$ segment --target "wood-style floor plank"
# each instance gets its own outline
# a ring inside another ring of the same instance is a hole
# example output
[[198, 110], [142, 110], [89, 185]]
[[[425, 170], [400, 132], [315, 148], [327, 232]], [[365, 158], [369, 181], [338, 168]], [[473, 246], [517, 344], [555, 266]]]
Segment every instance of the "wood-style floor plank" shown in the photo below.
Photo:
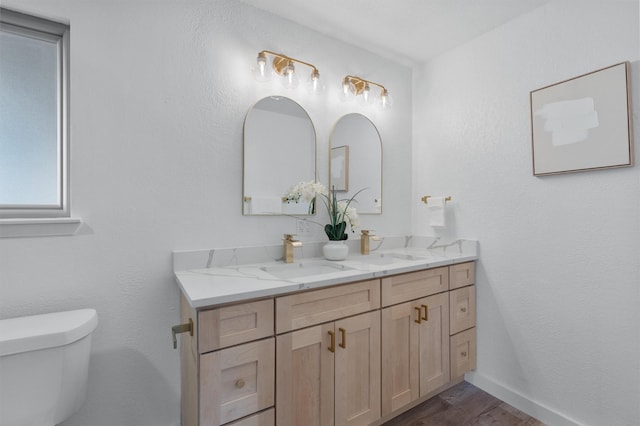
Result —
[[420, 405], [385, 423], [384, 426], [545, 426], [544, 424], [487, 393], [465, 381], [426, 401]]

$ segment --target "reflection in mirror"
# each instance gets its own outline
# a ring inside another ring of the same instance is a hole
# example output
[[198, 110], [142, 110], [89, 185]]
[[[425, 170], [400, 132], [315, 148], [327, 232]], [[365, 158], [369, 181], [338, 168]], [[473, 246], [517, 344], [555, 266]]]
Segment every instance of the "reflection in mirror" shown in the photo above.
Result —
[[378, 131], [374, 124], [366, 117], [360, 114], [354, 113], [341, 117], [336, 124], [331, 135], [330, 148], [330, 186], [341, 192], [340, 198], [349, 198], [362, 189], [367, 188], [356, 197], [357, 203], [356, 207], [359, 214], [382, 214], [382, 142]]
[[315, 129], [308, 114], [299, 104], [285, 97], [270, 96], [259, 101], [248, 111], [244, 126], [244, 166], [243, 189], [243, 215], [278, 215], [287, 214], [304, 215], [309, 214], [309, 204], [303, 201], [299, 203], [287, 203], [283, 198], [292, 186], [302, 181], [316, 180], [316, 138]]

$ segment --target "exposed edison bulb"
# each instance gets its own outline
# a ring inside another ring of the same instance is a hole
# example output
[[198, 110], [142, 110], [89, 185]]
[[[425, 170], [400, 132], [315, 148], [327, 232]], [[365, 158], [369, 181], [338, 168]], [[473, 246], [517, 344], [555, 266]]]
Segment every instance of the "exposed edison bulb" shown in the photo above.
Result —
[[346, 97], [349, 95], [351, 89], [351, 85], [350, 81], [346, 76], [343, 80], [342, 84], [342, 88], [343, 96]]
[[369, 101], [370, 87], [368, 83], [366, 83], [362, 93], [364, 101], [365, 101], [366, 104]]
[[340, 100], [344, 102], [351, 101], [355, 98], [355, 87], [353, 83], [349, 77], [345, 77], [342, 81], [340, 96]]
[[270, 73], [267, 64], [267, 60], [265, 52], [260, 52], [257, 57], [256, 64], [254, 71], [254, 76], [258, 81], [263, 82], [268, 81], [270, 77]]
[[293, 61], [289, 60], [288, 64], [286, 66], [283, 71], [283, 83], [285, 87], [293, 89], [293, 88], [297, 87], [298, 81], [295, 71], [295, 67]]
[[391, 107], [393, 103], [393, 100], [387, 89], [383, 89], [380, 96], [380, 102], [379, 100], [380, 105], [383, 109], [387, 109]]
[[320, 84], [320, 75], [318, 70], [314, 68], [312, 71], [310, 79], [310, 89], [312, 93], [316, 94], [321, 92], [322, 88]]
[[267, 64], [266, 55], [262, 52], [258, 54], [257, 61], [259, 71], [260, 75], [264, 76], [266, 72], [266, 62]]

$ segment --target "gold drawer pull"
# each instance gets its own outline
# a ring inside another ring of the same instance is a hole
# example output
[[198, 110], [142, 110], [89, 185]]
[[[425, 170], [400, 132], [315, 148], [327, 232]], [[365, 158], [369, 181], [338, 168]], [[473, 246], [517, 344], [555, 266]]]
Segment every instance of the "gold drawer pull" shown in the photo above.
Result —
[[330, 352], [335, 352], [335, 335], [334, 331], [331, 330], [327, 332], [330, 336], [331, 337], [330, 344], [329, 348], [328, 348]]
[[467, 355], [467, 353], [468, 352], [465, 351], [461, 352], [461, 356], [464, 357], [468, 356]]
[[341, 342], [339, 345], [340, 347], [345, 348], [346, 348], [346, 330], [343, 328], [339, 328], [339, 330], [341, 334]]
[[416, 307], [413, 308], [417, 311], [417, 319], [413, 321], [418, 324], [421, 324], [422, 320], [421, 314], [422, 312], [421, 308], [416, 306]]
[[241, 378], [242, 379], [238, 379], [235, 383], [236, 388], [240, 389], [245, 386], [245, 381]]
[[428, 321], [428, 306], [423, 304], [423, 305], [420, 306], [423, 308], [424, 312], [422, 319], [426, 321]]
[[467, 309], [466, 307], [462, 307], [460, 308], [461, 312], [465, 313], [466, 311], [467, 313]]

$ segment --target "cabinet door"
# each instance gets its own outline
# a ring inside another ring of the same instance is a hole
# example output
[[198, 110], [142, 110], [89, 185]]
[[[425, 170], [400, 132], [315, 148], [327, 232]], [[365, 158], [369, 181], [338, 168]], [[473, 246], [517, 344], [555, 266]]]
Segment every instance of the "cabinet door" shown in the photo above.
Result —
[[461, 331], [471, 328], [475, 326], [476, 308], [476, 297], [475, 286], [469, 286], [450, 291], [450, 334], [455, 334]]
[[452, 290], [456, 288], [462, 287], [474, 284], [475, 280], [475, 266], [474, 262], [468, 262], [450, 266], [450, 289]]
[[242, 419], [237, 421], [238, 422], [229, 423], [228, 426], [275, 426], [275, 417], [274, 410], [275, 409], [271, 408], [267, 410], [262, 412]]
[[422, 312], [421, 307], [409, 302], [383, 309], [381, 313], [381, 338], [382, 370], [381, 380], [382, 388], [381, 413], [383, 417], [417, 399], [419, 395], [419, 332]]
[[322, 323], [327, 322], [380, 308], [380, 280], [376, 279], [316, 290], [298, 293], [287, 296], [277, 297], [276, 302], [276, 326], [277, 334]]
[[452, 378], [457, 378], [464, 375], [465, 372], [472, 370], [476, 368], [476, 331], [475, 327], [454, 335], [450, 337], [451, 347], [451, 372]]
[[335, 422], [336, 426], [345, 425], [367, 425], [380, 418], [380, 310], [344, 319], [335, 322], [336, 338], [335, 367]]
[[200, 426], [212, 426], [226, 423], [267, 408], [274, 404], [275, 338], [271, 338], [201, 355], [200, 362]]
[[330, 426], [334, 424], [334, 353], [330, 351], [331, 347], [331, 336], [329, 332], [333, 333], [333, 323], [330, 323], [284, 334], [277, 337], [277, 370], [276, 387], [277, 391], [276, 412], [277, 419], [276, 424], [281, 425]]
[[449, 290], [449, 267], [437, 268], [397, 275], [383, 278], [381, 286], [381, 298], [383, 307], [413, 300]]
[[448, 382], [450, 377], [449, 336], [449, 293], [442, 293], [416, 301], [415, 306], [420, 308], [427, 313], [422, 319], [422, 323], [419, 328], [420, 354], [420, 396], [423, 396]]
[[218, 349], [260, 339], [274, 335], [274, 303], [272, 299], [242, 303], [209, 310], [199, 311], [198, 316], [198, 336], [200, 353], [204, 353]]

